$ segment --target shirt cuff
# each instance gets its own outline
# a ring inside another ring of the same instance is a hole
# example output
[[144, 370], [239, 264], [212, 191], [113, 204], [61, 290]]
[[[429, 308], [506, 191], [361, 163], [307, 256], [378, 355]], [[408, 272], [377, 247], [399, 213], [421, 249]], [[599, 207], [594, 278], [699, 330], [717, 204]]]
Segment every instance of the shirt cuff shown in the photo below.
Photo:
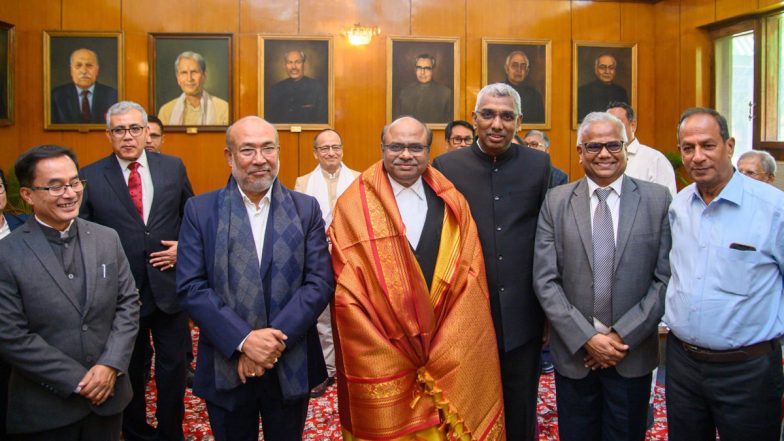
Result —
[[241, 353], [242, 353], [242, 349], [245, 342], [250, 335], [250, 333], [247, 334], [245, 338], [241, 341], [237, 347], [237, 351]]

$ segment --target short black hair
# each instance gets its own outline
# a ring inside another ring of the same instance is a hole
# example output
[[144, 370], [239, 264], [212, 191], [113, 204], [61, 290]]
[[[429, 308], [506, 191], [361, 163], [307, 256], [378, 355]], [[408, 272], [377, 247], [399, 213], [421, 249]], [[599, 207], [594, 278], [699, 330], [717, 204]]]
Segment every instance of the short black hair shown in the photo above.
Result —
[[156, 116], [149, 113], [147, 117], [148, 123], [154, 123], [158, 125], [161, 129], [161, 134], [163, 134], [165, 130], [165, 127], [161, 120]]
[[606, 109], [608, 111], [614, 108], [621, 108], [625, 111], [627, 120], [631, 122], [635, 121], [635, 112], [632, 106], [625, 102], [619, 101], [611, 101], [608, 105]]
[[677, 139], [680, 144], [680, 129], [684, 121], [688, 118], [697, 114], [706, 114], [713, 117], [718, 124], [722, 140], [726, 142], [730, 138], [727, 119], [717, 111], [715, 109], [703, 107], [692, 107], [683, 112], [680, 117], [677, 128]]
[[31, 187], [34, 180], [37, 163], [44, 159], [55, 158], [62, 156], [67, 156], [73, 161], [78, 172], [79, 167], [76, 154], [70, 149], [55, 145], [41, 145], [30, 148], [20, 155], [15, 162], [14, 168], [20, 187]]
[[468, 122], [464, 120], [455, 120], [450, 122], [446, 125], [445, 132], [445, 138], [448, 142], [451, 137], [454, 126], [461, 126], [471, 130], [472, 136], [476, 137], [473, 125]]

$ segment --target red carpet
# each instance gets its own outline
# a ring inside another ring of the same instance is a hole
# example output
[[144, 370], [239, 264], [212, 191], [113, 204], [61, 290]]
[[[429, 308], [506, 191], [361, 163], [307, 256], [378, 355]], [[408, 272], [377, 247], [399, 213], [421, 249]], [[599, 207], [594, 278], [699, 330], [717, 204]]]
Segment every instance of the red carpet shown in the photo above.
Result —
[[[333, 385], [324, 396], [310, 401], [308, 418], [306, 424], [303, 439], [317, 441], [342, 440], [337, 405], [336, 387]], [[553, 374], [541, 375], [540, 381], [538, 405], [538, 418], [540, 434], [539, 441], [546, 441], [558, 440], [557, 417]], [[200, 399], [192, 395], [188, 388], [185, 398], [185, 418], [184, 425], [185, 437], [187, 441], [204, 441], [213, 440], [209, 426], [205, 403]], [[657, 384], [654, 400], [654, 424], [647, 436], [647, 441], [663, 441], [667, 440], [666, 429], [666, 416], [663, 388]], [[148, 420], [154, 425], [154, 405], [155, 389], [154, 384], [151, 380], [147, 390], [148, 414]], [[198, 338], [197, 330], [194, 334], [194, 339]]]

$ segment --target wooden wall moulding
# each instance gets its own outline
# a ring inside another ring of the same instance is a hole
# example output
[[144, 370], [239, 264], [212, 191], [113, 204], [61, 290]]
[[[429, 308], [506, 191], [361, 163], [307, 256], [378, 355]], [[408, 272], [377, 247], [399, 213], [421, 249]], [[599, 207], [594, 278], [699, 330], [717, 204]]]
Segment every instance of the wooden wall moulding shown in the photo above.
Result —
[[14, 121], [14, 89], [15, 53], [16, 49], [15, 36], [15, 25], [0, 21], [0, 126], [5, 126], [12, 125]]

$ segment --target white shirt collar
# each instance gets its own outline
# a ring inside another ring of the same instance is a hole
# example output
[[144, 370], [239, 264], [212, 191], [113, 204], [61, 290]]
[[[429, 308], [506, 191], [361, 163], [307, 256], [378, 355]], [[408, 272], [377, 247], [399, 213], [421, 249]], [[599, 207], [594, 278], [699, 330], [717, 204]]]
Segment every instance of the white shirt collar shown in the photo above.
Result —
[[631, 155], [635, 155], [638, 151], [640, 147], [640, 144], [637, 138], [635, 137], [632, 141], [627, 144], [627, 153]]
[[[608, 186], [612, 188], [619, 197], [621, 194], [622, 184], [624, 175], [622, 175]], [[589, 196], [593, 196], [596, 189], [601, 188], [607, 188], [605, 187], [601, 187], [593, 181], [588, 177], [586, 176], [589, 192]]]
[[77, 91], [77, 93], [81, 98], [81, 93], [86, 90], [90, 92], [90, 96], [94, 95], [95, 85], [95, 81], [91, 86], [85, 89], [81, 88], [75, 84], [74, 85]]
[[425, 194], [421, 176], [409, 187], [406, 187], [396, 181], [390, 176], [387, 174], [390, 183], [393, 191], [393, 193], [396, 197], [403, 191], [407, 189], [412, 190], [414, 194], [422, 200], [426, 199], [425, 198]]
[[66, 228], [62, 230], [60, 230], [56, 228], [51, 226], [44, 222], [36, 215], [34, 216], [37, 222], [42, 225], [52, 229], [59, 232], [62, 238], [63, 237], [67, 237], [67, 233], [75, 221], [75, 219], [71, 220]]
[[[146, 154], [146, 150], [142, 147], [142, 152], [140, 157], [136, 159], [135, 162], [138, 162], [142, 168], [149, 169]], [[115, 155], [122, 169], [123, 170], [127, 170], [129, 165], [134, 161], [129, 161], [121, 158]]]
[[[243, 201], [246, 207], [253, 207], [254, 211], [257, 207], [256, 205], [243, 191], [237, 182], [237, 186], [240, 193]], [[276, 183], [273, 179], [273, 183], [259, 202], [259, 208], [263, 205], [268, 205], [272, 202], [270, 197], [272, 186]]]

